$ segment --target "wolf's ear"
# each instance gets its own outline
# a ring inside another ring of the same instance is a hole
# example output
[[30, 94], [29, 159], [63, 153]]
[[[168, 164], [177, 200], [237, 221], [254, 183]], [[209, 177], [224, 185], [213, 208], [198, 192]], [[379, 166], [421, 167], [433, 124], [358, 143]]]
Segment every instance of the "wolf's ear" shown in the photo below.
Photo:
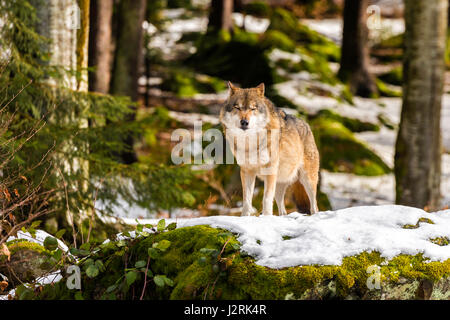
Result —
[[264, 96], [265, 91], [265, 87], [264, 83], [260, 83], [262, 84], [259, 84], [256, 88], [258, 92], [261, 96]]
[[230, 88], [230, 95], [234, 94], [236, 92], [237, 88], [229, 81], [227, 82], [228, 86], [229, 90]]

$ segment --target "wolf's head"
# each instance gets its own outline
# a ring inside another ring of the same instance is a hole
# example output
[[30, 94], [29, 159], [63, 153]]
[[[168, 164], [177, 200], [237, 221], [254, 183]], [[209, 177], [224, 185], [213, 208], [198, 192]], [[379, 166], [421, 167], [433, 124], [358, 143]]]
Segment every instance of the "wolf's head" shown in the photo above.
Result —
[[226, 129], [235, 130], [242, 130], [243, 133], [248, 130], [252, 131], [264, 129], [270, 119], [270, 106], [267, 99], [264, 96], [264, 84], [262, 83], [255, 88], [241, 89], [236, 87], [230, 82], [228, 82], [229, 92], [228, 98], [221, 111], [220, 118], [222, 124], [224, 125]]

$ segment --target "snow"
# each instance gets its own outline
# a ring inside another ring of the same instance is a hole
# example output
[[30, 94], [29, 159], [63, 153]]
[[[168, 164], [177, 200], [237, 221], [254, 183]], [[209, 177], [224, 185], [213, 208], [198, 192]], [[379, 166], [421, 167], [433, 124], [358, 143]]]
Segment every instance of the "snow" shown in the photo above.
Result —
[[[409, 207], [390, 205], [383, 206], [366, 206], [349, 208], [341, 210], [321, 212], [312, 216], [308, 216], [297, 213], [292, 213], [284, 217], [275, 216], [245, 217], [218, 216], [187, 219], [178, 219], [178, 227], [183, 227], [201, 225], [209, 225], [216, 228], [222, 228], [237, 234], [243, 251], [255, 258], [256, 264], [277, 269], [301, 265], [340, 265], [344, 257], [355, 255], [365, 251], [377, 251], [388, 260], [400, 254], [406, 254], [413, 255], [421, 253], [431, 261], [444, 261], [450, 258], [450, 246], [441, 246], [431, 243], [429, 239], [440, 237], [450, 237], [450, 210], [428, 213], [423, 210]], [[435, 224], [421, 223], [418, 229], [405, 229], [401, 227], [407, 224], [416, 224], [421, 216], [431, 219]], [[283, 240], [283, 236], [289, 236], [289, 240]]]
[[259, 18], [249, 15], [244, 16], [244, 15], [236, 12], [232, 14], [232, 16], [234, 24], [240, 27], [243, 27], [244, 23], [244, 18], [245, 20], [245, 30], [249, 32], [260, 33], [264, 33], [267, 29], [269, 27], [270, 21], [271, 20], [263, 18]]

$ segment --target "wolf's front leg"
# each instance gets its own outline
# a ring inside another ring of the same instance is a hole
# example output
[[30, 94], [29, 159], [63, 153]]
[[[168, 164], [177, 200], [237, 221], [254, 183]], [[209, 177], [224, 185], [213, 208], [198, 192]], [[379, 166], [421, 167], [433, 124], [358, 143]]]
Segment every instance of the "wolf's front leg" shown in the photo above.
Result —
[[249, 216], [254, 213], [255, 213], [255, 210], [252, 205], [252, 201], [255, 183], [256, 175], [256, 173], [252, 171], [245, 170], [241, 168], [240, 172], [243, 191], [243, 203], [242, 216]]
[[277, 176], [275, 175], [266, 175], [264, 181], [264, 189], [263, 206], [262, 215], [273, 215], [273, 202], [275, 193]]

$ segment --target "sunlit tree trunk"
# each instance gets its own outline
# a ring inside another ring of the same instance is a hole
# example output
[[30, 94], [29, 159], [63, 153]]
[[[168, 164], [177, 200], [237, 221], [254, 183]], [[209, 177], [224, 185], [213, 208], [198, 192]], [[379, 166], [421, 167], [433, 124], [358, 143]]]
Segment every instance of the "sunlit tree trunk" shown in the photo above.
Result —
[[232, 31], [233, 25], [232, 17], [233, 7], [233, 0], [212, 0], [210, 9], [208, 26], [208, 30], [213, 31], [225, 30], [226, 31]]
[[364, 97], [369, 97], [377, 92], [377, 88], [373, 77], [369, 71], [369, 59], [368, 43], [367, 12], [368, 0], [346, 0], [344, 7], [344, 18], [343, 35], [341, 53], [340, 69], [338, 75], [342, 81], [349, 84], [352, 93]]
[[89, 48], [89, 66], [95, 69], [89, 73], [89, 90], [92, 91], [107, 94], [109, 90], [111, 75], [111, 62], [112, 54], [111, 50], [112, 32], [112, 24], [113, 0], [90, 0], [90, 25]]
[[[89, 0], [40, 0], [34, 2], [40, 22], [37, 26], [37, 32], [50, 40], [47, 49], [50, 55], [47, 63], [68, 70], [63, 80], [49, 77], [47, 80], [50, 85], [62, 87], [75, 91], [87, 91], [87, 64], [89, 21]], [[61, 146], [62, 153], [56, 155], [57, 162], [61, 164], [61, 171], [66, 177], [79, 172], [80, 179], [76, 185], [67, 187], [86, 191], [89, 178], [89, 166], [87, 161], [79, 158], [68, 160], [63, 153], [69, 153], [75, 148], [72, 141], [68, 140]], [[76, 125], [81, 129], [86, 128], [88, 124], [87, 119], [81, 116], [86, 110], [76, 113], [72, 110], [57, 110], [51, 117], [50, 121], [65, 125]], [[67, 220], [72, 225], [74, 213], [68, 209]], [[82, 218], [90, 214], [90, 210], [78, 212]], [[80, 76], [75, 76], [73, 71], [77, 71]], [[80, 146], [87, 150], [89, 145]], [[84, 106], [80, 106], [81, 111]]]
[[439, 208], [440, 198], [441, 155], [442, 154], [440, 124], [445, 66], [444, 54], [445, 54], [447, 26], [447, 10], [448, 0], [405, 0], [405, 16], [406, 28], [405, 37], [403, 103], [400, 126], [396, 144], [395, 165], [396, 189], [396, 203], [422, 208], [427, 207], [434, 210]]

